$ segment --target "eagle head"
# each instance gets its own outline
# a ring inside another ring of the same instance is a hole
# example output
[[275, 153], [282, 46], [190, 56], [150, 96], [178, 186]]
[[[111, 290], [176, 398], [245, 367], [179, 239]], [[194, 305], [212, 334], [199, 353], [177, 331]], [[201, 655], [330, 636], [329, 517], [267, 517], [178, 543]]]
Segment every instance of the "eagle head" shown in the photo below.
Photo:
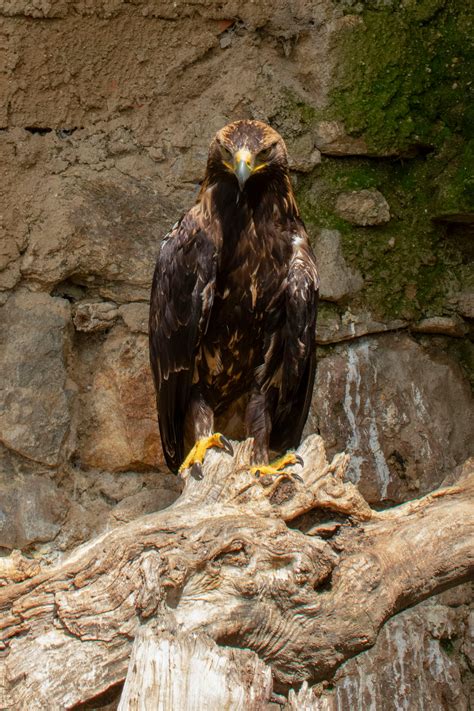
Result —
[[222, 180], [236, 180], [241, 192], [247, 184], [254, 182], [256, 178], [270, 180], [288, 175], [288, 158], [286, 146], [280, 134], [265, 123], [255, 120], [240, 120], [229, 124], [218, 131], [210, 145], [205, 184], [209, 185]]

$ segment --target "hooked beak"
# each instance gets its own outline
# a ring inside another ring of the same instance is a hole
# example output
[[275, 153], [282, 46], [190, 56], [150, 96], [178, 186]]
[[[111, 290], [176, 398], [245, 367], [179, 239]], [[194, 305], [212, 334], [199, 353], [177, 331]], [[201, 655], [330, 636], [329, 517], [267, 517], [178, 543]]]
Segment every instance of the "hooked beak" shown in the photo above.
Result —
[[241, 149], [234, 155], [234, 172], [238, 181], [241, 192], [242, 191], [246, 182], [252, 173], [253, 171], [253, 157], [249, 150], [245, 149]]

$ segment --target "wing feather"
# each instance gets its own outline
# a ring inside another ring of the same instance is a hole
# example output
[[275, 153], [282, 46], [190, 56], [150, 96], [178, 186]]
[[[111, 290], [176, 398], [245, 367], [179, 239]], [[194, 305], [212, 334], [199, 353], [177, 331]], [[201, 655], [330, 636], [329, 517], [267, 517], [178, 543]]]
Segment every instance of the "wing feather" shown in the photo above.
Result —
[[280, 451], [295, 447], [299, 445], [310, 406], [316, 369], [316, 349], [315, 334], [318, 298], [319, 278], [315, 260], [304, 227], [301, 222], [293, 239], [294, 249], [288, 272], [285, 296], [286, 306], [286, 319], [283, 328], [283, 355], [281, 384], [272, 424], [270, 443], [271, 448]]
[[216, 248], [209, 229], [205, 230], [195, 209], [187, 214], [163, 240], [159, 253], [154, 274], [151, 294], [149, 328], [150, 358], [157, 394], [157, 403], [161, 441], [166, 461], [171, 471], [176, 471], [184, 458], [184, 420], [189, 401], [196, 356], [202, 336], [206, 331], [214, 296], [216, 272]]

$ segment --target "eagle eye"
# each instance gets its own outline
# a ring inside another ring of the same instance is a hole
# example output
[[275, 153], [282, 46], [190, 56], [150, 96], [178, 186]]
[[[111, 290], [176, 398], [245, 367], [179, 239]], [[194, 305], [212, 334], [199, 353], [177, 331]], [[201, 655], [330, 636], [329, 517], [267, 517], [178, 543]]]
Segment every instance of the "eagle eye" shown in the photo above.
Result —
[[220, 147], [221, 155], [222, 159], [227, 162], [231, 162], [233, 158], [231, 151], [221, 144], [220, 143]]
[[260, 162], [264, 162], [268, 160], [269, 159], [273, 152], [274, 146], [276, 144], [272, 144], [264, 149], [258, 153], [258, 158]]

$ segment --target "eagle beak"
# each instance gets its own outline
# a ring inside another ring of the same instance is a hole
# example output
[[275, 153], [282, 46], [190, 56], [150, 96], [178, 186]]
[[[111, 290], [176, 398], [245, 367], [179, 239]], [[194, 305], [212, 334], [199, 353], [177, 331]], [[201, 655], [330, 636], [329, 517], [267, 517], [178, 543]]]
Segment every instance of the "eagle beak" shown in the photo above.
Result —
[[252, 173], [253, 171], [253, 158], [251, 153], [246, 149], [241, 149], [234, 155], [234, 172], [238, 181], [241, 192], [242, 191], [246, 182]]

